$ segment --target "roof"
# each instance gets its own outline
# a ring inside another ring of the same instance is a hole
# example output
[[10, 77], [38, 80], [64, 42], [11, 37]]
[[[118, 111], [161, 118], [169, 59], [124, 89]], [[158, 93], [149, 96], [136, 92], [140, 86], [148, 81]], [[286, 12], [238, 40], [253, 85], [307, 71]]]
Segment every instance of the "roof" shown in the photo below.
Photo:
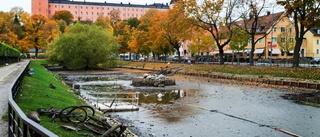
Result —
[[320, 31], [320, 28], [318, 27], [314, 27], [310, 29], [310, 31], [313, 35], [320, 36], [320, 33], [317, 32]]
[[167, 2], [166, 4], [160, 3], [149, 4], [141, 5], [137, 4], [133, 4], [127, 3], [129, 4], [119, 3], [107, 3], [106, 1], [104, 2], [88, 2], [85, 0], [81, 1], [77, 1], [71, 0], [73, 1], [67, 0], [48, 0], [48, 3], [53, 4], [66, 4], [79, 5], [83, 5], [100, 6], [107, 6], [124, 7], [129, 7], [146, 8], [150, 8], [165, 9], [169, 9], [169, 6]]
[[[265, 16], [260, 16], [258, 20], [260, 21], [257, 27], [257, 29], [260, 29], [255, 33], [259, 34], [259, 33], [263, 34], [261, 33], [266, 33], [272, 26], [274, 24], [279, 20], [284, 13], [285, 12], [278, 12], [278, 13], [263, 15]], [[243, 20], [241, 20], [234, 23], [238, 25], [239, 26], [240, 26], [244, 27], [245, 21]], [[253, 19], [250, 19], [246, 21], [247, 23], [247, 25], [253, 22]], [[246, 27], [249, 28], [251, 27]]]

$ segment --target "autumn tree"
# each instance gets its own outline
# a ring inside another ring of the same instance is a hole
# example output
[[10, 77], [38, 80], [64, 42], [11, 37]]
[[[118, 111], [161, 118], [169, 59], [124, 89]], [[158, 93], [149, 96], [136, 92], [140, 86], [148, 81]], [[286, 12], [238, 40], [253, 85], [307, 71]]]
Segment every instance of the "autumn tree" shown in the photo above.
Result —
[[116, 63], [115, 61], [118, 56], [118, 50], [119, 46], [117, 43], [116, 39], [110, 31], [107, 31], [103, 28], [99, 27], [95, 25], [89, 25], [77, 23], [72, 26], [63, 34], [53, 42], [47, 52], [49, 56], [50, 61], [58, 62], [69, 69], [73, 69], [74, 70], [79, 69], [83, 69], [98, 68], [102, 65], [105, 67], [114, 67]]
[[295, 40], [296, 42], [294, 48], [293, 63], [293, 67], [299, 67], [300, 51], [304, 38], [305, 33], [314, 27], [319, 26], [320, 22], [320, 17], [319, 19], [320, 13], [320, 1], [318, 0], [282, 0], [277, 2], [279, 4], [284, 6], [286, 11], [286, 15], [290, 17], [292, 17], [295, 30]]
[[280, 47], [282, 51], [286, 53], [286, 58], [290, 51], [292, 51], [294, 49], [295, 41], [294, 36], [295, 38], [295, 33], [291, 30], [293, 30], [291, 25], [287, 25], [289, 26], [286, 26], [286, 28], [290, 28], [290, 29], [285, 31], [285, 32], [280, 33], [277, 37], [277, 43], [279, 47]]
[[158, 35], [156, 36], [152, 36], [150, 37], [155, 37], [159, 36], [164, 38], [176, 51], [180, 61], [181, 57], [179, 49], [181, 47], [182, 41], [187, 40], [191, 38], [192, 30], [190, 20], [183, 11], [185, 11], [184, 5], [183, 5], [182, 1], [179, 1], [174, 3], [173, 8], [169, 9], [168, 11], [164, 11], [158, 12], [151, 18], [151, 24], [152, 24], [149, 28], [150, 34], [153, 35]]
[[203, 52], [209, 53], [215, 49], [216, 49], [215, 42], [213, 38], [210, 34], [204, 34], [200, 32], [202, 31], [200, 31], [194, 34], [193, 35], [192, 39], [191, 39], [192, 41], [190, 45], [190, 48], [193, 53], [197, 53], [197, 57], [200, 57], [200, 53]]
[[194, 25], [201, 28], [210, 33], [215, 41], [215, 45], [217, 46], [219, 50], [220, 64], [224, 64], [224, 53], [223, 49], [230, 41], [232, 37], [232, 30], [233, 24], [236, 20], [237, 18], [238, 17], [234, 18], [233, 12], [238, 2], [238, 0], [231, 0], [227, 1], [223, 0], [209, 0], [201, 2], [200, 3], [195, 0], [188, 0], [184, 3], [185, 5], [187, 10], [188, 16], [196, 20], [193, 24]]
[[61, 11], [56, 11], [52, 17], [54, 20], [63, 20], [68, 24], [66, 25], [70, 25], [73, 21], [74, 17], [70, 11], [66, 10], [59, 10]]
[[119, 21], [121, 20], [120, 15], [121, 11], [117, 9], [114, 9], [109, 12], [109, 16], [111, 21], [112, 26], [113, 25]]
[[[23, 32], [20, 31], [23, 31], [20, 24], [18, 19], [17, 19], [18, 21], [15, 21], [15, 17], [16, 17], [14, 13], [12, 12], [0, 12], [0, 41], [4, 42], [12, 47], [20, 50], [19, 41], [19, 35], [16, 34], [21, 34], [21, 38], [23, 36]], [[19, 33], [20, 32], [22, 33]]]
[[43, 34], [42, 34], [44, 38], [45, 36], [47, 43], [50, 43], [51, 42], [60, 35], [60, 32], [58, 23], [54, 20], [48, 20], [45, 24], [43, 28]]
[[94, 25], [96, 25], [106, 29], [107, 31], [112, 32], [114, 31], [112, 26], [111, 25], [111, 21], [109, 17], [107, 16], [103, 17], [101, 14], [96, 20], [94, 23]]
[[231, 32], [233, 32], [234, 33], [232, 38], [229, 44], [231, 49], [232, 50], [236, 51], [237, 60], [238, 64], [240, 64], [239, 59], [239, 57], [241, 53], [240, 51], [241, 51], [245, 50], [248, 44], [248, 43], [250, 36], [246, 31], [246, 30], [243, 29], [245, 28], [241, 28], [237, 27], [233, 29], [235, 30]]
[[134, 40], [135, 40], [137, 44], [136, 49], [136, 53], [144, 55], [149, 56], [149, 53], [151, 53], [151, 51], [150, 47], [152, 46], [153, 40], [149, 39], [150, 35], [149, 32], [149, 28], [151, 25], [151, 19], [158, 10], [156, 9], [148, 9], [145, 14], [140, 18], [140, 20], [139, 24], [136, 29], [133, 33]]
[[26, 33], [27, 34], [25, 38], [22, 40], [21, 44], [26, 45], [28, 45], [29, 48], [34, 48], [36, 53], [35, 52], [35, 57], [38, 57], [38, 53], [39, 49], [43, 49], [46, 47], [47, 43], [46, 37], [44, 34], [44, 27], [47, 21], [47, 18], [40, 14], [35, 14], [31, 16], [32, 17], [27, 16], [24, 18], [22, 18], [22, 21], [25, 27]]

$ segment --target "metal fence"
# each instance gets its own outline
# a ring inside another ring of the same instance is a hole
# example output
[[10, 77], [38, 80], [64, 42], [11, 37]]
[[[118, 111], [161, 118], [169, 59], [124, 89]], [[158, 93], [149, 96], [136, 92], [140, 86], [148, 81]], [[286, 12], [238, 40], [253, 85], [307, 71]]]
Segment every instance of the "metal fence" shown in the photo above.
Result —
[[37, 123], [29, 119], [19, 107], [14, 100], [16, 96], [19, 92], [24, 76], [28, 74], [29, 67], [30, 61], [27, 66], [25, 68], [17, 77], [8, 90], [8, 99], [9, 97], [8, 106], [8, 136], [11, 137], [59, 137], [53, 133], [40, 125]]

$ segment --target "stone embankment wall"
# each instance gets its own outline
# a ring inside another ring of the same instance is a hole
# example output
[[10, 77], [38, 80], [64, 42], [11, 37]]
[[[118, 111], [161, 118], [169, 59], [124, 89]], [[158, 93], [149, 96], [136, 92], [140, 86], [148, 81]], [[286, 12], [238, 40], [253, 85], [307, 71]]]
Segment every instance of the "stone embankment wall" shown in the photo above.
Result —
[[[311, 89], [320, 89], [320, 83], [316, 81], [308, 80], [299, 80], [291, 78], [273, 78], [265, 77], [267, 78], [256, 76], [249, 76], [235, 75], [219, 73], [215, 74], [207, 73], [206, 74], [202, 73], [186, 72], [182, 70], [177, 70], [179, 71], [175, 71], [174, 74], [179, 74], [183, 75], [196, 76], [213, 78], [222, 79], [226, 79], [242, 81], [255, 82], [273, 85], [287, 86], [291, 87], [295, 87]], [[137, 69], [149, 71], [164, 71], [162, 70], [153, 69], [145, 68], [141, 68], [135, 67], [137, 68], [131, 67], [123, 67], [126, 68], [133, 69]]]

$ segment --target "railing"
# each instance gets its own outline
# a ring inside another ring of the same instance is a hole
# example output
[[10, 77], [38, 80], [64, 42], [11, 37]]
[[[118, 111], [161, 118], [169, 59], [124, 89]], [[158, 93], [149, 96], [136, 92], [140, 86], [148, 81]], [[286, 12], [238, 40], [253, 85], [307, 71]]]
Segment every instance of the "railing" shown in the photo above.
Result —
[[8, 100], [9, 98], [8, 105], [8, 136], [11, 137], [21, 137], [19, 136], [25, 137], [29, 137], [27, 136], [34, 137], [59, 137], [47, 129], [43, 127], [37, 123], [28, 118], [15, 102], [14, 99], [18, 93], [24, 77], [28, 74], [28, 70], [30, 62], [29, 62], [27, 66], [25, 68], [18, 76], [15, 81], [10, 87], [10, 89], [8, 89]]

